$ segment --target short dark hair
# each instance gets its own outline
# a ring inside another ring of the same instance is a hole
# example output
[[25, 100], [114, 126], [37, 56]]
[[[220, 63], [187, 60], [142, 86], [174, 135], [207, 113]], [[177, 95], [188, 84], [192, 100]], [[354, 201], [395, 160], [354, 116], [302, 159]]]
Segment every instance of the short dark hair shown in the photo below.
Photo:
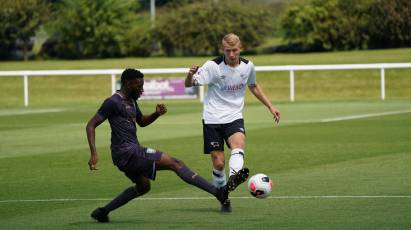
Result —
[[121, 84], [122, 86], [125, 85], [126, 82], [133, 79], [143, 78], [144, 76], [144, 74], [138, 70], [132, 68], [128, 68], [124, 70], [121, 76]]

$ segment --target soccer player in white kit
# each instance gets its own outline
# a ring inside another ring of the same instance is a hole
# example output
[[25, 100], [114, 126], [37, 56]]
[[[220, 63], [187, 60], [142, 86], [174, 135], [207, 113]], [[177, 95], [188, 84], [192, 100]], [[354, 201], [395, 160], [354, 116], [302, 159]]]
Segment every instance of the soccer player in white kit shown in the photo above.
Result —
[[[218, 187], [222, 187], [226, 185], [230, 191], [234, 190], [236, 186], [247, 179], [249, 172], [248, 168], [243, 168], [244, 163], [245, 131], [242, 112], [244, 105], [245, 90], [247, 86], [257, 99], [266, 106], [273, 116], [275, 122], [279, 123], [280, 117], [280, 112], [271, 102], [264, 93], [260, 86], [256, 82], [256, 75], [254, 65], [252, 62], [240, 57], [241, 45], [241, 41], [237, 35], [231, 33], [224, 36], [222, 40], [223, 51], [224, 55], [207, 62], [201, 67], [195, 65], [191, 67], [187, 75], [185, 82], [185, 87], [208, 85], [208, 91], [203, 104], [203, 127], [204, 153], [211, 155], [213, 166], [212, 176], [214, 185]], [[229, 161], [229, 178], [227, 183], [225, 171], [224, 140], [231, 150], [231, 155]], [[227, 206], [222, 205], [222, 211], [231, 212], [231, 207], [229, 202]]]

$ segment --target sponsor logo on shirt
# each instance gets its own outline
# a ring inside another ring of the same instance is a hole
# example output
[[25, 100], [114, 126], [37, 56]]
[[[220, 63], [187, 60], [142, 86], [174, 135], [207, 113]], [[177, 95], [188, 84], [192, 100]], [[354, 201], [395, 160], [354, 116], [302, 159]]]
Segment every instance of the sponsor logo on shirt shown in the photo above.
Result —
[[210, 142], [210, 145], [214, 147], [215, 149], [215, 147], [219, 147], [219, 143], [217, 142]]
[[194, 178], [199, 174], [195, 173], [192, 175], [192, 179], [196, 179]]
[[242, 82], [241, 84], [231, 85], [223, 85], [222, 88], [223, 91], [234, 91], [239, 90], [243, 88], [244, 88], [245, 85]]
[[146, 151], [146, 153], [150, 154], [154, 154], [156, 151], [156, 150], [151, 148], [147, 148]]

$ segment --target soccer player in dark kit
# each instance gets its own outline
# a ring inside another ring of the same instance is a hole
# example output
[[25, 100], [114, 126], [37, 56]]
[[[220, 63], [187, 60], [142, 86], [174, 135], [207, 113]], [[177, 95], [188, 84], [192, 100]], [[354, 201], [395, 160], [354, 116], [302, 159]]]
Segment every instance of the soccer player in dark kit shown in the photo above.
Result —
[[136, 101], [143, 94], [144, 76], [140, 71], [133, 69], [125, 69], [121, 76], [121, 89], [105, 100], [95, 115], [91, 118], [86, 127], [87, 136], [91, 155], [88, 163], [90, 170], [97, 170], [96, 166], [98, 161], [98, 155], [95, 144], [95, 129], [103, 122], [108, 119], [111, 129], [111, 151], [113, 163], [135, 184], [124, 191], [103, 207], [99, 207], [91, 213], [91, 217], [100, 222], [109, 222], [108, 214], [112, 211], [124, 205], [131, 200], [135, 198], [143, 195], [150, 190], [150, 180], [155, 180], [157, 170], [172, 170], [184, 181], [201, 189], [215, 196], [222, 206], [221, 211], [226, 212], [231, 211], [224, 208], [227, 201], [229, 192], [227, 187], [217, 188], [208, 182], [202, 177], [190, 170], [182, 161], [172, 157], [165, 153], [140, 145], [136, 133], [137, 131], [136, 122], [141, 128], [151, 124], [159, 117], [167, 112], [167, 110], [164, 104], [157, 104], [154, 113], [147, 115], [142, 114]]

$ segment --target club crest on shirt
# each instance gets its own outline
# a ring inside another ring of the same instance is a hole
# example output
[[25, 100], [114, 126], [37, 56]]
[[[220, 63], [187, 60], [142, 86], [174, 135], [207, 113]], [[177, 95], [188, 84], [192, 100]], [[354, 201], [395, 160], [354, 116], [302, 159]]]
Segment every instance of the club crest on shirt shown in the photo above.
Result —
[[134, 107], [130, 106], [132, 105], [126, 104], [124, 106], [126, 111], [127, 121], [131, 123], [135, 123], [136, 121], [135, 115], [135, 111]]
[[194, 79], [193, 82], [193, 86], [200, 86], [200, 85], [196, 79]]

